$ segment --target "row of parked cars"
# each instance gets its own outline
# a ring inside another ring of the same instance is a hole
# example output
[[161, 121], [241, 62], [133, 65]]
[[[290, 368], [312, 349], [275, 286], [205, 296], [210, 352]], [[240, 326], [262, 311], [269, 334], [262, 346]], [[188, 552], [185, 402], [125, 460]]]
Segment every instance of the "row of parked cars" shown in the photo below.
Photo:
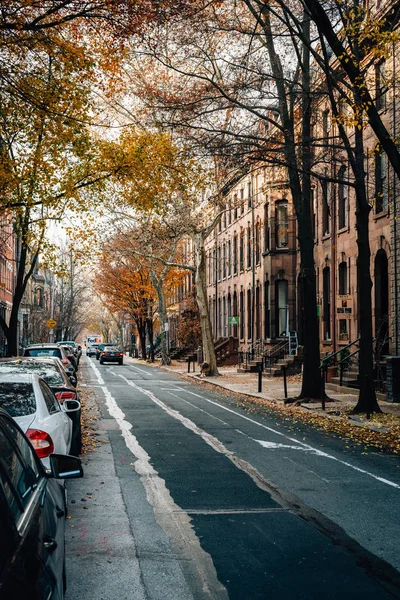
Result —
[[84, 476], [78, 455], [82, 448], [81, 408], [76, 387], [80, 354], [77, 346], [65, 342], [61, 344], [37, 344], [25, 348], [22, 357], [0, 359], [0, 599], [17, 598], [28, 598], [52, 600], [62, 600], [66, 587], [64, 541], [65, 518], [67, 514], [65, 479]]

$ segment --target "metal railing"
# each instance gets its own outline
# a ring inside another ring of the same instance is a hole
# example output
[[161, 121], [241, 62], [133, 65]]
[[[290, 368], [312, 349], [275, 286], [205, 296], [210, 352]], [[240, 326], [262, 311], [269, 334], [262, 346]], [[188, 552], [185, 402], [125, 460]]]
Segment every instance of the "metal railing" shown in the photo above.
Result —
[[289, 354], [289, 339], [282, 341], [276, 345], [271, 349], [264, 352], [263, 359], [263, 366], [265, 370], [267, 369], [271, 370], [274, 365], [286, 355]]
[[[349, 364], [349, 358], [359, 353], [359, 348], [357, 347], [355, 351], [347, 353], [348, 349], [360, 341], [360, 336], [357, 339], [342, 347], [338, 350], [322, 358], [320, 365], [321, 373], [325, 377], [325, 381], [327, 380], [328, 366], [335, 366], [339, 368], [341, 373], [341, 381], [343, 377], [343, 371], [347, 369]], [[341, 354], [344, 357], [338, 359]]]

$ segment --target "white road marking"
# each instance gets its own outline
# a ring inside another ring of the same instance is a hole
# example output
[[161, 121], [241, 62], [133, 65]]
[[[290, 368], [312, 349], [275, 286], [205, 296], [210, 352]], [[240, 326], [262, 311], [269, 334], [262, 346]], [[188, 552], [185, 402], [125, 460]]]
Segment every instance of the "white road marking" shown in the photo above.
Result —
[[[188, 513], [175, 504], [164, 481], [150, 463], [150, 457], [138, 441], [131, 431], [132, 425], [125, 419], [125, 415], [106, 386], [101, 386], [105, 397], [106, 405], [110, 415], [118, 423], [127, 447], [136, 459], [133, 466], [140, 477], [145, 488], [148, 501], [153, 507], [157, 522], [163, 529], [173, 544], [177, 545], [185, 559], [185, 563], [196, 575], [200, 582], [200, 588], [206, 599], [213, 600], [228, 600], [226, 588], [219, 582], [213, 562], [210, 555], [202, 549], [199, 541], [191, 525], [191, 519]], [[96, 366], [91, 364], [98, 381], [102, 381], [101, 375]], [[187, 591], [187, 599], [192, 598], [192, 594]], [[129, 384], [137, 387], [124, 377], [120, 375]], [[188, 565], [188, 557], [190, 557], [190, 565]]]
[[272, 442], [261, 440], [257, 440], [253, 439], [265, 448], [270, 449], [291, 449], [303, 451], [308, 452], [312, 452], [312, 450], [308, 448], [305, 448], [301, 446], [296, 446]]
[[[374, 479], [393, 488], [400, 489], [400, 485], [385, 478], [380, 477], [364, 469], [358, 467], [320, 450], [312, 446], [256, 421], [229, 408], [187, 389], [177, 388], [177, 391], [181, 391], [195, 396], [217, 407], [275, 434], [300, 446], [319, 456], [327, 458]], [[175, 418], [180, 421], [187, 427], [191, 429], [196, 433], [201, 435], [200, 430], [194, 423], [184, 417], [177, 411], [171, 409], [150, 392], [127, 379], [122, 374], [117, 374], [122, 378], [130, 385], [149, 397], [158, 405]], [[213, 447], [221, 451], [222, 444], [206, 432], [204, 433], [203, 439]], [[101, 377], [99, 372], [93, 364], [93, 367], [97, 373], [98, 378]], [[217, 445], [210, 443], [211, 438], [217, 442]], [[228, 455], [233, 454], [226, 449]]]
[[[177, 388], [177, 391], [181, 391], [195, 396], [219, 408], [237, 416], [279, 436], [291, 441], [316, 455], [330, 459], [356, 471], [366, 475], [391, 487], [398, 489], [400, 489], [400, 485], [385, 478], [380, 477], [366, 470], [360, 468], [352, 464], [342, 460], [332, 455], [322, 451], [312, 446], [265, 425], [251, 418], [241, 414], [234, 410], [222, 405], [203, 396], [187, 389]], [[253, 440], [259, 443], [259, 440]], [[295, 448], [299, 450], [301, 448]]]

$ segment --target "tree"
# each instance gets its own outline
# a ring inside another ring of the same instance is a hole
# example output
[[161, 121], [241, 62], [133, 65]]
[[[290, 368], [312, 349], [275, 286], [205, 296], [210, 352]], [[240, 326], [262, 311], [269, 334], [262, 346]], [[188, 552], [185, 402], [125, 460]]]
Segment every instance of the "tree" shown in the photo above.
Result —
[[125, 256], [121, 258], [119, 254], [119, 245], [118, 240], [112, 239], [105, 245], [94, 280], [94, 287], [103, 299], [106, 298], [106, 303], [112, 313], [128, 314], [136, 325], [140, 341], [141, 351], [143, 360], [147, 357], [147, 350], [146, 335], [148, 334], [151, 347], [153, 342], [153, 321], [156, 299], [148, 268], [141, 265], [140, 261], [136, 255]]
[[[201, 154], [215, 157], [220, 171], [221, 179], [227, 181], [233, 172], [232, 167], [245, 160], [251, 165], [279, 164], [285, 167], [297, 217], [303, 287], [307, 301], [304, 305], [304, 317], [307, 334], [304, 345], [304, 373], [300, 398], [316, 398], [320, 396], [320, 374], [319, 341], [316, 300], [316, 277], [313, 252], [313, 238], [310, 208], [310, 100], [311, 96], [309, 65], [310, 26], [307, 17], [301, 16], [302, 35], [309, 42], [302, 44], [289, 32], [284, 18], [275, 15], [274, 8], [255, 0], [244, 0], [239, 3], [204, 3], [195, 18], [174, 19], [173, 26], [161, 32], [157, 29], [153, 36], [146, 40], [145, 52], [151, 57], [153, 72], [136, 69], [133, 75], [142, 95], [158, 118], [183, 136], [188, 136]], [[199, 253], [202, 245], [196, 233], [194, 240]], [[301, 111], [304, 116], [299, 124], [298, 116]], [[203, 286], [197, 286], [198, 295]]]

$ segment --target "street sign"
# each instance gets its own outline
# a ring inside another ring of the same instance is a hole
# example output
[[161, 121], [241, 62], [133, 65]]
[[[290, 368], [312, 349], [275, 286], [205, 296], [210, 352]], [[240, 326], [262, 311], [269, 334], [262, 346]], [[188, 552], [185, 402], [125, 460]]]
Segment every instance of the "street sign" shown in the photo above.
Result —
[[237, 316], [233, 316], [229, 317], [229, 324], [234, 325], [238, 325], [239, 323], [239, 317]]
[[53, 329], [55, 328], [57, 324], [55, 320], [51, 318], [47, 321], [46, 325], [48, 329]]
[[164, 331], [167, 332], [169, 331], [169, 323], [165, 323], [164, 326]]

